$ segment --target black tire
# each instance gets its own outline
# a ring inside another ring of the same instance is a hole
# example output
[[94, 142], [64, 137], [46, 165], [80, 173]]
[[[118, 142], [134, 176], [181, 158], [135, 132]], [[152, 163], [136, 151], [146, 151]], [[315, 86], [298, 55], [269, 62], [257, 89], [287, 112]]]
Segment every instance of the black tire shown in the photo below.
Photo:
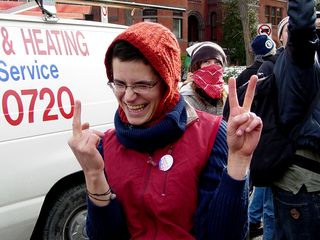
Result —
[[85, 240], [89, 239], [86, 234], [85, 223], [87, 212], [85, 185], [81, 184], [73, 187], [63, 192], [53, 204], [53, 206], [50, 210], [47, 218], [45, 222], [43, 234], [43, 239], [48, 240]]

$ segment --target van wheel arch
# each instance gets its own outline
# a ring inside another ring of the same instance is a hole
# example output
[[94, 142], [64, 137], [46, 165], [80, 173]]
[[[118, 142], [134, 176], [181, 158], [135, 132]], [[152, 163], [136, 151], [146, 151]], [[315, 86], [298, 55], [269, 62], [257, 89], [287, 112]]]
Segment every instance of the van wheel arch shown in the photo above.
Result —
[[[32, 240], [41, 239], [46, 239], [50, 240], [57, 239], [67, 240], [76, 239], [87, 239], [85, 231], [86, 203], [85, 183], [84, 177], [82, 172], [78, 172], [65, 177], [58, 181], [50, 190], [46, 196], [31, 238]], [[75, 230], [81, 228], [82, 233], [75, 232]], [[78, 238], [72, 238], [72, 232]], [[83, 234], [83, 236], [79, 235]]]

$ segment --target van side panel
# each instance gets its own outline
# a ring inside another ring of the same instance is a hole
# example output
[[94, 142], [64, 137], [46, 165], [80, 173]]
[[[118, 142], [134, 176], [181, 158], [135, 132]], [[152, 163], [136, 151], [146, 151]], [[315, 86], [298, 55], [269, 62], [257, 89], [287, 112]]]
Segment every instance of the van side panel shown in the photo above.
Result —
[[71, 134], [74, 100], [79, 99], [82, 103], [82, 122], [89, 122], [92, 128], [103, 131], [113, 126], [114, 113], [117, 107], [116, 99], [107, 85], [108, 80], [105, 72], [104, 61], [104, 55], [109, 44], [125, 28], [115, 26], [82, 24], [77, 21], [59, 22], [55, 24], [44, 23], [40, 18], [20, 17], [10, 18], [0, 13], [0, 97], [1, 101], [0, 108], [0, 227], [0, 239], [29, 239], [43, 202], [44, 197], [56, 182], [64, 177], [80, 170], [80, 167], [68, 146], [67, 142]]

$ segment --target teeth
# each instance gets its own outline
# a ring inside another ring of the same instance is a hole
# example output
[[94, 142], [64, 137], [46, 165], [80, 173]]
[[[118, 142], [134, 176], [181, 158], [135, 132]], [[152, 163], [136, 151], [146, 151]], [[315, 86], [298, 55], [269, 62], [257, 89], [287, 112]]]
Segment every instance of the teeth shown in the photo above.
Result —
[[135, 106], [131, 105], [127, 105], [127, 107], [131, 110], [138, 110], [144, 108], [144, 105], [133, 105]]

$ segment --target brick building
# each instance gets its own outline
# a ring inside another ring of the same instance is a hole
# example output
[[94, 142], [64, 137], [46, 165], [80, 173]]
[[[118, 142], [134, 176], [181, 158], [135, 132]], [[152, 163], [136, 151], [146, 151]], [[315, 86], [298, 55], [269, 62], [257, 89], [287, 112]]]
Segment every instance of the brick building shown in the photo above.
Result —
[[277, 37], [277, 26], [281, 19], [287, 16], [287, 0], [260, 0], [259, 3], [258, 17], [259, 23], [267, 23], [271, 24], [272, 28], [272, 38], [278, 43], [280, 42], [279, 41]]
[[[128, 1], [120, 1], [122, 2], [133, 2], [143, 4], [151, 7], [135, 7], [123, 8], [123, 6], [110, 6], [107, 8], [108, 22], [129, 25], [137, 22], [146, 21], [158, 22], [166, 26], [173, 31], [177, 38], [182, 49], [184, 50], [190, 42], [203, 41], [207, 40], [221, 43], [223, 36], [224, 5], [227, 0], [142, 0]], [[287, 0], [258, 0], [256, 5], [259, 23], [271, 25], [273, 39], [277, 42], [276, 28], [279, 21], [286, 16]], [[73, 6], [61, 4], [56, 7], [60, 17], [65, 17], [101, 21], [101, 12], [100, 7]], [[0, 0], [0, 10], [3, 10], [32, 0]], [[38, 8], [26, 12], [23, 14], [41, 14]]]
[[[223, 35], [223, 20], [225, 16], [224, 8], [225, 0], [178, 0], [174, 1], [168, 0], [137, 0], [136, 2], [181, 8], [187, 9], [184, 11], [162, 10], [150, 9], [141, 9], [134, 11], [109, 8], [109, 21], [111, 22], [129, 25], [141, 21], [151, 21], [158, 22], [166, 26], [174, 32], [178, 39], [182, 49], [186, 48], [190, 42], [203, 41], [207, 40], [219, 43], [222, 41]], [[266, 24], [271, 26], [272, 34], [273, 39], [278, 43], [277, 34], [277, 25], [282, 18], [286, 16], [287, 0], [258, 0], [256, 6], [259, 24]]]

